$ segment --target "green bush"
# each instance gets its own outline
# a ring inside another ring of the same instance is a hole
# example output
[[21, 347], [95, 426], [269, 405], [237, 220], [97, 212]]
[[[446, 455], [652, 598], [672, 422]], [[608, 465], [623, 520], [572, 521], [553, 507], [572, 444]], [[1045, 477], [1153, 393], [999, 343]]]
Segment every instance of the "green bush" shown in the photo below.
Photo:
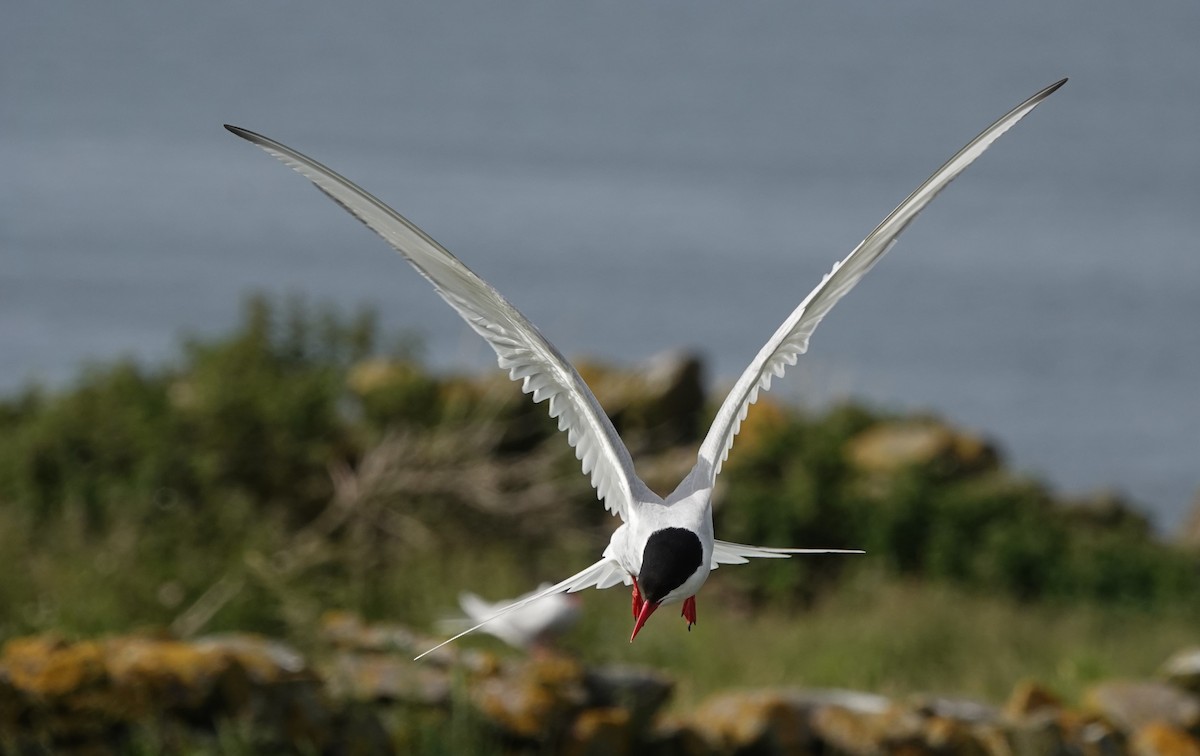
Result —
[[[1146, 524], [1123, 505], [1097, 516], [1077, 513], [1057, 502], [1046, 487], [996, 467], [946, 466], [939, 460], [898, 470], [888, 475], [866, 474], [854, 468], [845, 453], [859, 433], [892, 419], [859, 408], [841, 407], [817, 418], [797, 415], [770, 438], [735, 459], [728, 469], [726, 500], [717, 512], [718, 530], [725, 538], [777, 545], [865, 548], [868, 561], [899, 575], [948, 580], [984, 591], [998, 591], [1022, 599], [1050, 598], [1094, 601], [1144, 607], [1200, 607], [1200, 555], [1155, 541]], [[816, 578], [833, 574], [856, 560], [827, 559], [805, 562], [809, 570], [787, 584], [775, 586], [775, 595], [809, 598]]]
[[211, 341], [188, 340], [178, 366], [147, 369], [127, 362], [89, 370], [72, 390], [56, 396], [33, 391], [0, 406], [5, 421], [0, 440], [0, 501], [31, 510], [38, 522], [51, 518], [68, 506], [82, 508], [91, 526], [101, 528], [114, 511], [146, 515], [165, 500], [201, 509], [233, 499], [249, 501], [259, 509], [283, 508], [302, 520], [326, 503], [330, 494], [328, 466], [355, 457], [365, 440], [345, 415], [345, 370], [374, 347], [374, 321], [366, 314], [345, 325], [329, 313], [313, 313], [298, 300], [280, 309], [257, 297], [248, 303], [242, 326], [231, 338]]

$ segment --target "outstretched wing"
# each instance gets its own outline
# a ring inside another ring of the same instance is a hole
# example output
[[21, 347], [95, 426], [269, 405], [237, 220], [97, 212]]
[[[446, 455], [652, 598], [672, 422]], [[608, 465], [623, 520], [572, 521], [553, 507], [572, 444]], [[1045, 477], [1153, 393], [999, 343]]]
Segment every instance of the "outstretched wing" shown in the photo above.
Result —
[[1063, 79], [1032, 96], [987, 128], [957, 153], [899, 205], [843, 260], [835, 264], [833, 268], [782, 324], [741, 376], [723, 403], [700, 449], [698, 467], [705, 466], [710, 474], [710, 485], [727, 457], [741, 423], [760, 392], [769, 390], [773, 378], [782, 376], [786, 368], [795, 364], [799, 355], [806, 351], [811, 334], [826, 314], [871, 268], [892, 246], [900, 234], [929, 202], [998, 138], [1068, 80]]
[[715, 569], [722, 564], [743, 564], [748, 562], [750, 558], [788, 558], [793, 555], [802, 554], [864, 554], [864, 550], [850, 549], [777, 548], [752, 546], [718, 540], [714, 540], [711, 569]]
[[625, 573], [614, 560], [604, 557], [599, 561], [563, 581], [532, 593], [497, 610], [491, 616], [416, 656], [413, 660], [418, 660], [430, 653], [468, 634], [501, 617], [548, 596], [559, 593], [574, 592], [593, 587], [607, 588], [617, 584]]
[[398, 250], [473, 329], [485, 339], [497, 354], [498, 362], [535, 402], [549, 401], [549, 412], [566, 436], [607, 510], [627, 520], [627, 510], [645, 488], [635, 474], [631, 457], [601, 406], [573, 366], [530, 322], [497, 291], [423, 231], [368, 192], [318, 162], [267, 137], [227, 124], [226, 129], [258, 146], [314, 183], [318, 188]]

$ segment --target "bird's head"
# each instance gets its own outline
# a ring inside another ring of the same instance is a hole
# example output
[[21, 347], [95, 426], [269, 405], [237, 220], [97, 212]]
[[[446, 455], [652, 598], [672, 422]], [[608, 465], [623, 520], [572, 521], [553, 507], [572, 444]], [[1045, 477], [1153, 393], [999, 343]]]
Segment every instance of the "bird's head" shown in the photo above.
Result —
[[644, 602], [636, 616], [634, 629], [630, 641], [634, 639], [651, 614], [665, 601], [676, 601], [687, 597], [673, 594], [702, 566], [703, 550], [698, 534], [686, 528], [671, 527], [659, 530], [651, 534], [644, 548], [642, 562], [637, 584]]

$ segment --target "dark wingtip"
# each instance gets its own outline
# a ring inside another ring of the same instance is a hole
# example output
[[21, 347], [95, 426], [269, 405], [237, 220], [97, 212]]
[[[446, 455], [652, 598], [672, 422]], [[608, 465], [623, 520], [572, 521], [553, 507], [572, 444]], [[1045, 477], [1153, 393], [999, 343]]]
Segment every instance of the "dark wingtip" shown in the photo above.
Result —
[[253, 132], [240, 127], [228, 124], [224, 124], [224, 128], [235, 135], [245, 139], [253, 141], [253, 137], [258, 136]]

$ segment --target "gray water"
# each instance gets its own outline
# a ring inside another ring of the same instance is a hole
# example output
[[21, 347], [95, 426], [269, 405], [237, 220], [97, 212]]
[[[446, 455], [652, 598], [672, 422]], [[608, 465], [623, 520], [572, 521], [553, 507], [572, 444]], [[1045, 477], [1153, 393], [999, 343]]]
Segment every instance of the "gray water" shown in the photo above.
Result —
[[0, 391], [37, 379], [65, 386], [83, 363], [129, 353], [149, 361], [170, 358], [180, 332], [214, 334], [231, 327], [247, 291], [299, 292], [346, 307], [377, 304], [389, 326], [422, 334], [430, 361], [444, 369], [485, 370], [491, 356], [397, 256], [298, 178], [219, 127], [227, 121], [269, 134], [325, 161], [393, 204], [495, 284], [566, 352], [633, 363], [663, 350], [690, 346], [708, 355], [713, 382], [731, 381], [822, 274], [941, 162], [996, 117], [1039, 88], [1067, 74], [1073, 81], [1003, 139], [924, 214], [890, 255], [824, 322], [803, 362], [772, 393], [812, 405], [851, 395], [893, 408], [928, 408], [997, 437], [1015, 464], [1068, 494], [1112, 487], [1132, 495], [1168, 529], [1180, 521], [1200, 483], [1200, 136], [1200, 5], [1194, 2], [898, 3], [539, 2], [341, 3], [316, 2], [92, 3], [10, 3], [0, 34]]

